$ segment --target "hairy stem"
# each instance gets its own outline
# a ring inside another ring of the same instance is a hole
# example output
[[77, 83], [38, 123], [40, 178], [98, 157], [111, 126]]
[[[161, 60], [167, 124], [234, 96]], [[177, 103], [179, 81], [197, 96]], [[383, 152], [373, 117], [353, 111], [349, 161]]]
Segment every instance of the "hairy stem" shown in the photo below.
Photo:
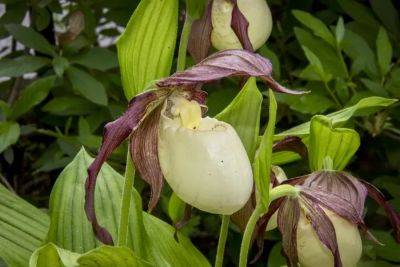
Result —
[[215, 261], [215, 267], [222, 267], [224, 255], [225, 248], [228, 232], [229, 227], [230, 217], [229, 215], [223, 215], [221, 225], [219, 238], [217, 250], [217, 253]]
[[[127, 235], [129, 224], [129, 214], [132, 195], [134, 179], [135, 172], [129, 150], [128, 149], [127, 156], [125, 174], [125, 179], [121, 206], [119, 226], [118, 242], [118, 246], [127, 246]], [[134, 238], [137, 238], [137, 235], [134, 235]]]
[[186, 59], [187, 49], [189, 37], [190, 32], [193, 21], [193, 20], [188, 13], [187, 11], [186, 13], [185, 20], [182, 31], [180, 41], [178, 54], [177, 63], [177, 71], [181, 71], [185, 69], [186, 65]]

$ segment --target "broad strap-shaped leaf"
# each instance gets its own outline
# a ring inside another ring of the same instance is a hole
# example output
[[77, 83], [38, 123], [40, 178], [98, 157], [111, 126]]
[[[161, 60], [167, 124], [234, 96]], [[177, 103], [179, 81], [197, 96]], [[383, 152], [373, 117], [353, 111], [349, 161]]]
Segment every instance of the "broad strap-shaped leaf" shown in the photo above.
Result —
[[27, 202], [8, 190], [2, 185], [0, 183], [0, 258], [6, 262], [9, 266], [20, 267], [27, 267], [31, 255], [42, 243], [45, 240], [48, 229], [50, 223], [49, 216], [37, 208]]
[[171, 88], [178, 87], [189, 87], [193, 88], [205, 83], [222, 79], [227, 77], [236, 76], [248, 77], [252, 76], [261, 78], [272, 90], [279, 92], [293, 94], [303, 94], [304, 92], [291, 90], [282, 86], [272, 78], [272, 65], [269, 60], [259, 55], [249, 51], [243, 50], [225, 50], [211, 55], [191, 68], [181, 72], [178, 72], [169, 77], [157, 82], [157, 86], [162, 87], [160, 88], [167, 87]]
[[209, 0], [205, 9], [203, 16], [199, 19], [195, 20], [192, 25], [191, 30], [189, 37], [188, 44], [188, 51], [194, 59], [196, 63], [202, 60], [207, 57], [209, 49], [211, 45], [211, 34], [212, 30], [211, 15], [212, 2], [213, 1]]
[[85, 210], [88, 218], [92, 223], [93, 229], [100, 240], [106, 244], [112, 244], [112, 239], [110, 234], [102, 227], [98, 224], [94, 208], [94, 195], [97, 176], [103, 164], [115, 149], [118, 146], [135, 130], [148, 114], [162, 102], [168, 92], [165, 90], [155, 90], [151, 91], [148, 91], [133, 98], [130, 103], [126, 112], [121, 117], [114, 121], [107, 124], [104, 129], [103, 137], [103, 141], [98, 154], [95, 160], [88, 169], [88, 176], [85, 187], [86, 187], [86, 195]]
[[237, 3], [237, 0], [229, 0], [234, 3], [233, 4], [232, 14], [231, 25], [232, 30], [234, 31], [240, 42], [243, 48], [244, 49], [248, 51], [254, 51], [252, 44], [250, 41], [249, 37], [248, 32], [249, 23], [246, 18], [240, 10]]
[[[64, 170], [58, 178], [51, 194], [50, 207], [51, 225], [48, 237], [48, 241], [53, 243], [62, 248], [82, 254], [102, 245], [94, 234], [91, 224], [84, 215], [85, 195], [84, 187], [86, 176], [86, 170], [93, 160], [86, 152], [82, 149], [71, 163]], [[210, 266], [207, 260], [193, 245], [188, 238], [181, 234], [177, 234], [178, 242], [174, 239], [175, 229], [166, 223], [142, 210], [141, 199], [137, 191], [133, 189], [127, 242], [127, 246], [135, 251], [135, 254], [157, 266], [171, 265], [181, 267], [192, 266]], [[117, 240], [121, 201], [124, 183], [124, 178], [106, 163], [102, 168], [100, 172], [95, 194], [95, 207], [99, 223], [107, 228], [114, 240]], [[136, 243], [135, 239], [140, 240], [140, 244]]]
[[[399, 100], [395, 99], [392, 99], [374, 96], [362, 99], [354, 105], [335, 112], [325, 115], [331, 119], [332, 119], [332, 126], [339, 126], [343, 124], [353, 117], [367, 116], [385, 108], [393, 104]], [[306, 136], [310, 133], [310, 122], [307, 122], [275, 135], [275, 139], [279, 140], [287, 136], [293, 135], [301, 137]]]
[[282, 203], [280, 208], [278, 211], [278, 215], [277, 219], [278, 227], [282, 235], [282, 241], [283, 251], [287, 261], [289, 267], [293, 267], [298, 266], [297, 243], [297, 229], [298, 223], [300, 216], [300, 206], [298, 200], [290, 198], [286, 198]]
[[142, 0], [139, 4], [129, 21], [123, 33], [117, 41], [118, 56], [121, 72], [123, 88], [128, 101], [144, 90], [149, 82], [169, 75], [172, 63], [175, 48], [178, 24], [178, 0], [164, 0], [160, 1], [146, 0]]
[[360, 145], [360, 136], [355, 130], [346, 128], [333, 128], [332, 123], [332, 119], [321, 115], [317, 115], [312, 118], [310, 128], [309, 162], [311, 171], [320, 170], [324, 168], [323, 164], [325, 157], [329, 157], [332, 161], [334, 170], [343, 170], [355, 153]]
[[82, 254], [75, 253], [58, 247], [52, 243], [48, 243], [35, 251], [31, 257], [29, 267], [54, 267], [75, 266], [98, 267], [118, 266], [119, 267], [138, 267], [153, 266], [135, 255], [132, 250], [126, 247], [120, 247], [102, 246], [98, 248], [90, 250], [89, 252]]

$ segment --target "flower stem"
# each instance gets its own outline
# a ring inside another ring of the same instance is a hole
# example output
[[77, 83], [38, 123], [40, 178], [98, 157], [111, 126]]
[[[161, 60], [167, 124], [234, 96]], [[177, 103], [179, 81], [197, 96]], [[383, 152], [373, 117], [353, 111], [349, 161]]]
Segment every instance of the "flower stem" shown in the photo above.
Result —
[[[129, 224], [129, 214], [132, 195], [135, 171], [132, 160], [130, 156], [129, 148], [128, 150], [127, 155], [124, 184], [122, 200], [121, 205], [120, 215], [118, 239], [118, 246], [127, 246], [127, 235]], [[136, 237], [138, 235], [135, 235], [135, 239]]]
[[224, 255], [225, 247], [226, 242], [228, 233], [230, 218], [230, 216], [228, 215], [223, 215], [221, 225], [219, 238], [217, 250], [217, 253], [215, 261], [215, 267], [222, 267]]
[[178, 53], [177, 64], [177, 71], [181, 71], [185, 69], [186, 65], [186, 59], [187, 49], [189, 37], [190, 32], [193, 21], [193, 20], [188, 13], [189, 12], [186, 12], [185, 21], [182, 30], [179, 47]]
[[299, 189], [291, 185], [285, 184], [284, 185], [280, 185], [274, 188], [270, 191], [269, 201], [271, 202], [281, 197], [287, 196], [296, 197], [297, 197], [299, 193]]
[[246, 267], [247, 265], [247, 261], [249, 248], [253, 234], [255, 227], [256, 224], [261, 215], [266, 212], [267, 208], [268, 207], [264, 206], [260, 201], [256, 206], [256, 207], [249, 219], [248, 223], [247, 223], [245, 231], [243, 237], [240, 250], [239, 263], [239, 267]]

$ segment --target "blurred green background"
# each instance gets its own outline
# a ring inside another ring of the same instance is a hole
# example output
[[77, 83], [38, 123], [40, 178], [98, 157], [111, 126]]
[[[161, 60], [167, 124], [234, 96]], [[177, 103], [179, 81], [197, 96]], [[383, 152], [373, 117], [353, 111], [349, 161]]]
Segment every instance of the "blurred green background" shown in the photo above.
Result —
[[[83, 145], [90, 153], [95, 154], [101, 142], [102, 125], [122, 114], [127, 104], [121, 86], [115, 43], [139, 1], [129, 0], [66, 1], [44, 0], [21, 1], [17, 0], [2, 0], [0, 6], [0, 171], [0, 182], [36, 206], [47, 209], [49, 194], [55, 180], [64, 166], [69, 163]], [[258, 52], [272, 61], [275, 79], [290, 88], [309, 90], [310, 94], [301, 97], [277, 94], [279, 105], [277, 131], [282, 131], [307, 121], [316, 113], [330, 113], [350, 105], [367, 96], [400, 97], [400, 0], [374, 0], [366, 1], [344, 0], [268, 0], [273, 15], [274, 25], [271, 37]], [[400, 104], [395, 104], [388, 109], [367, 117], [354, 118], [349, 124], [361, 134], [362, 145], [347, 170], [375, 184], [383, 192], [400, 213]], [[382, 210], [373, 203], [367, 202], [366, 221], [381, 242], [387, 245], [380, 248], [364, 241], [364, 254], [361, 266], [400, 266], [400, 247], [391, 237], [389, 223]], [[188, 226], [183, 229], [193, 242], [212, 262], [215, 254], [220, 222], [218, 216], [196, 211]], [[233, 98], [240, 88], [237, 80], [226, 80], [206, 88], [209, 93], [209, 116], [217, 115]], [[279, 233], [273, 232], [266, 241], [264, 253], [257, 265], [279, 266], [283, 264], [280, 252]], [[233, 228], [228, 238], [226, 263], [229, 267], [238, 261], [241, 235]], [[165, 188], [161, 202], [154, 214], [170, 223], [168, 204], [171, 191]], [[290, 178], [307, 172], [308, 165], [304, 160], [282, 166]], [[122, 147], [113, 154], [110, 163], [118, 170], [123, 170], [126, 149]], [[146, 202], [150, 189], [138, 179], [137, 187]], [[265, 102], [262, 111], [262, 133], [265, 126], [267, 107]], [[181, 4], [180, 30], [184, 19], [184, 0]], [[336, 45], [334, 35], [341, 37], [341, 43]], [[267, 89], [259, 83], [259, 87], [265, 94]]]

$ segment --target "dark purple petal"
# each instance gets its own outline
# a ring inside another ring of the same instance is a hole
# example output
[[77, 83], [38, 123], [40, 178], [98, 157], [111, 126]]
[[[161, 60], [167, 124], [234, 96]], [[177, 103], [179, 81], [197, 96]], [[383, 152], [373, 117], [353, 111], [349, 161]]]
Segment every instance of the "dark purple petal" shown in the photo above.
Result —
[[337, 241], [335, 229], [331, 221], [322, 208], [318, 204], [306, 197], [301, 198], [302, 203], [308, 211], [306, 215], [319, 239], [331, 252], [334, 258], [334, 267], [341, 267], [342, 265], [338, 246]]
[[250, 41], [248, 34], [248, 30], [249, 24], [246, 18], [240, 10], [237, 3], [237, 0], [231, 0], [234, 6], [233, 6], [231, 23], [231, 27], [233, 31], [234, 31], [240, 42], [243, 48], [244, 49], [250, 51], [254, 51], [253, 47]]
[[365, 201], [367, 195], [367, 191], [364, 185], [356, 178], [348, 173], [336, 171], [316, 171], [309, 175], [303, 184], [304, 186], [321, 190], [328, 192], [331, 192], [352, 203], [352, 204], [357, 210], [361, 216], [363, 214]]
[[207, 57], [209, 49], [211, 45], [211, 38], [212, 26], [211, 17], [212, 1], [209, 0], [203, 15], [200, 19], [195, 20], [192, 25], [188, 43], [188, 50], [191, 55], [194, 59], [196, 63], [200, 62], [202, 60]]
[[273, 152], [286, 151], [290, 151], [294, 152], [298, 154], [304, 159], [306, 159], [308, 154], [308, 151], [306, 146], [299, 137], [295, 136], [288, 136], [283, 139], [273, 144]]
[[237, 76], [250, 77], [248, 76], [260, 77], [272, 89], [278, 92], [293, 94], [302, 94], [305, 92], [290, 90], [278, 84], [272, 77], [272, 66], [269, 60], [255, 53], [244, 50], [225, 50], [211, 55], [191, 68], [182, 72], [178, 72], [173, 75], [158, 82], [157, 85], [162, 88], [165, 87], [171, 88], [178, 87], [183, 87], [192, 88], [205, 83], [221, 79], [226, 77]]
[[180, 229], [186, 225], [189, 221], [191, 217], [192, 211], [192, 206], [188, 204], [185, 204], [185, 207], [183, 217], [178, 221], [174, 224], [175, 229], [179, 230]]
[[150, 185], [151, 191], [150, 200], [148, 206], [149, 211], [152, 211], [158, 202], [159, 198], [160, 198], [163, 186], [163, 177], [158, 158], [158, 133], [159, 121], [162, 105], [151, 112], [132, 135], [130, 145], [130, 153], [135, 166], [143, 180]]
[[113, 244], [112, 238], [108, 231], [99, 225], [96, 217], [94, 199], [95, 201], [95, 187], [98, 174], [103, 164], [115, 149], [118, 146], [136, 129], [145, 116], [145, 115], [149, 113], [154, 103], [158, 102], [167, 95], [167, 90], [154, 90], [143, 93], [137, 96], [131, 100], [127, 110], [121, 117], [114, 121], [107, 124], [104, 129], [103, 136], [103, 141], [97, 156], [88, 169], [88, 176], [85, 185], [86, 194], [85, 197], [85, 211], [88, 219], [91, 223], [96, 236], [100, 241], [106, 244]]
[[366, 187], [368, 191], [368, 195], [378, 203], [385, 211], [390, 221], [394, 231], [393, 235], [394, 235], [396, 242], [400, 243], [400, 216], [394, 209], [385, 199], [384, 195], [374, 186], [366, 181], [360, 180]]
[[280, 208], [279, 209], [277, 218], [278, 228], [282, 235], [282, 241], [283, 251], [287, 261], [289, 267], [298, 267], [297, 240], [297, 228], [300, 216], [300, 207], [298, 199], [290, 198], [285, 198]]

